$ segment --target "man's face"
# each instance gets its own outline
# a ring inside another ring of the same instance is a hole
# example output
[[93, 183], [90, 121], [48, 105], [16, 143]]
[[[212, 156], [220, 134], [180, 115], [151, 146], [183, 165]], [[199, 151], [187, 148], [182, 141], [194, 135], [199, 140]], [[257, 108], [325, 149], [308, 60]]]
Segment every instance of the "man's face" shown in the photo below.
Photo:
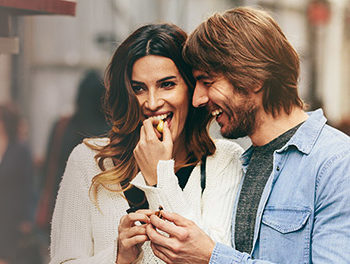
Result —
[[258, 107], [254, 93], [243, 94], [236, 91], [232, 84], [222, 74], [216, 75], [210, 75], [204, 71], [194, 70], [193, 73], [196, 80], [196, 85], [192, 101], [194, 107], [200, 107], [204, 106], [208, 107], [209, 111], [216, 119], [221, 128], [220, 131], [224, 137], [234, 139], [241, 137], [248, 136], [253, 133], [256, 126], [256, 115]]

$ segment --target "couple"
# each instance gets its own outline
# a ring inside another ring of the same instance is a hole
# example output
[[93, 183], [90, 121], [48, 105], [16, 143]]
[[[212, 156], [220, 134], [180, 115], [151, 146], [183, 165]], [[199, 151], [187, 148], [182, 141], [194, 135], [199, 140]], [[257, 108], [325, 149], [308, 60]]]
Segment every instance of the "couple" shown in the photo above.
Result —
[[[303, 112], [303, 103], [298, 95], [299, 60], [298, 56], [274, 20], [265, 12], [249, 8], [236, 8], [221, 14], [215, 14], [204, 22], [186, 39], [186, 34], [174, 25], [149, 25], [139, 28], [118, 47], [107, 70], [105, 81], [107, 90], [105, 98], [106, 112], [113, 125], [107, 139], [89, 139], [74, 149], [68, 161], [59, 192], [52, 223], [51, 263], [161, 263], [161, 259], [167, 263], [347, 263], [350, 258], [350, 138], [327, 125], [321, 109], [311, 113]], [[254, 145], [245, 152], [234, 143], [224, 140], [211, 141], [206, 127], [214, 116], [219, 124], [222, 135], [227, 138], [250, 137]], [[129, 183], [144, 191], [150, 207], [126, 214], [129, 204], [123, 195], [130, 187]], [[165, 120], [163, 131], [159, 132], [156, 127], [160, 119]], [[159, 217], [153, 213], [160, 204], [164, 209]]]

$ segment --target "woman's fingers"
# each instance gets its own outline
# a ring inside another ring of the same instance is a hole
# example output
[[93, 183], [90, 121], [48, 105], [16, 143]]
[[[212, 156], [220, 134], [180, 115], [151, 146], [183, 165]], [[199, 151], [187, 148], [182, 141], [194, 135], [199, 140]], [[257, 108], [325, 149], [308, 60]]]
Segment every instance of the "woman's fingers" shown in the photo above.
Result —
[[119, 239], [119, 246], [124, 247], [122, 248], [128, 249], [137, 245], [140, 244], [142, 245], [145, 242], [149, 240], [147, 235], [137, 235], [132, 237], [121, 239]]
[[142, 226], [135, 226], [128, 228], [121, 228], [119, 233], [122, 238], [130, 238], [139, 235], [146, 235], [146, 226], [144, 225], [140, 225]]
[[160, 133], [154, 128], [153, 124], [154, 120], [153, 122], [152, 118], [147, 118], [149, 119], [144, 120], [143, 125], [146, 136], [145, 139], [148, 141], [152, 141], [156, 140], [158, 141], [159, 139], [156, 134], [157, 132]]
[[[149, 210], [138, 210], [137, 212], [131, 213], [122, 217], [119, 224], [118, 229], [118, 240], [117, 263], [132, 263], [137, 258], [140, 253], [141, 247], [145, 241], [148, 241], [149, 239], [146, 232], [146, 227], [150, 221], [148, 216], [153, 211]], [[141, 225], [140, 222], [146, 223]]]
[[[140, 137], [140, 142], [147, 142], [160, 143], [162, 142], [167, 144], [165, 145], [172, 147], [173, 142], [172, 141], [171, 131], [170, 131], [167, 120], [164, 122], [163, 127], [162, 134], [160, 133], [159, 132], [155, 126], [157, 126], [160, 121], [160, 120], [149, 118], [143, 121], [143, 126], [141, 126]], [[163, 137], [162, 140], [161, 139], [160, 141], [161, 137]]]
[[155, 213], [155, 212], [154, 210], [146, 209], [140, 209], [136, 211], [136, 213], [143, 214], [149, 216]]
[[171, 132], [168, 125], [168, 124], [167, 120], [164, 124], [163, 129], [163, 142], [167, 148], [171, 148], [172, 149], [173, 144]]
[[146, 228], [147, 224], [129, 226], [130, 224], [135, 222], [132, 220], [139, 219], [137, 220], [138, 222], [140, 218], [138, 217], [131, 220], [134, 217], [125, 217], [121, 222], [121, 223], [118, 227], [118, 239], [123, 247], [125, 248], [129, 248], [141, 243], [143, 243], [149, 239], [146, 232]]
[[[119, 227], [126, 228], [130, 227], [135, 225], [135, 222], [139, 221], [140, 222], [149, 223], [150, 221], [150, 220], [147, 214], [142, 213], [141, 210], [136, 211], [138, 212], [128, 214], [123, 216], [120, 220]], [[151, 215], [151, 213], [148, 214]]]

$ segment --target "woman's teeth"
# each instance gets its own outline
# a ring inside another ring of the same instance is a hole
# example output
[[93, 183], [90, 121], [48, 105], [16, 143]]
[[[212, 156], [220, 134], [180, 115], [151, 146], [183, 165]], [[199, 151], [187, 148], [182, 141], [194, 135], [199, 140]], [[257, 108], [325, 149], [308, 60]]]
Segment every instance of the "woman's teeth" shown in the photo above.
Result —
[[215, 117], [216, 116], [217, 116], [222, 113], [222, 110], [221, 109], [217, 109], [213, 111], [212, 110], [211, 115]]
[[163, 120], [167, 118], [168, 114], [163, 114], [161, 115], [160, 115], [149, 117], [156, 120]]

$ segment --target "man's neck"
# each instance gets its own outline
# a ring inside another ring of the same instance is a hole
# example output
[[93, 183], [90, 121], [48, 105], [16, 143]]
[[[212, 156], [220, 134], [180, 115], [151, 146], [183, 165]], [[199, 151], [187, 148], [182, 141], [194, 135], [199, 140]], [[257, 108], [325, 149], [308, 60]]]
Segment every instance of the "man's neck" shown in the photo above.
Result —
[[294, 107], [289, 115], [282, 111], [275, 117], [267, 113], [262, 110], [257, 114], [257, 118], [258, 124], [253, 134], [249, 136], [254, 146], [262, 146], [270, 142], [290, 129], [303, 122], [309, 117], [301, 108]]

